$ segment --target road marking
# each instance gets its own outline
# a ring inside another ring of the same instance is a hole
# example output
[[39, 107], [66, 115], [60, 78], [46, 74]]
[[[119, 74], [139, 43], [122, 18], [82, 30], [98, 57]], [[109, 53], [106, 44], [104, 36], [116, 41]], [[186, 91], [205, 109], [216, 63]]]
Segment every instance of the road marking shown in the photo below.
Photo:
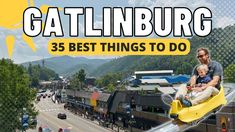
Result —
[[39, 112], [45, 112], [56, 111], [60, 111], [64, 109], [42, 109], [44, 110], [39, 110]]

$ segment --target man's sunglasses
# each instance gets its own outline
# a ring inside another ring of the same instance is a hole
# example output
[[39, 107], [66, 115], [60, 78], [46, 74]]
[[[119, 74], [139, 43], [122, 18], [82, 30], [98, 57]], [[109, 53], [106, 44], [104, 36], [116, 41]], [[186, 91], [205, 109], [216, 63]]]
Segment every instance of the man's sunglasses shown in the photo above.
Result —
[[206, 55], [198, 55], [197, 58], [201, 58], [205, 56]]

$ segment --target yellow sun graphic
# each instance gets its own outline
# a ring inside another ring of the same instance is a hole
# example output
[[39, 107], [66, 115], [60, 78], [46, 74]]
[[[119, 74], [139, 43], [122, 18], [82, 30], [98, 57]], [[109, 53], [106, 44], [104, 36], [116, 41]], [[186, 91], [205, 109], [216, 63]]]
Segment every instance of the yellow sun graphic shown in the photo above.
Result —
[[[18, 29], [22, 27], [23, 25], [23, 13], [26, 8], [30, 6], [34, 6], [34, 4], [33, 0], [3, 0], [5, 1], [1, 1], [0, 8], [0, 27], [1, 27], [12, 30]], [[13, 35], [7, 35], [6, 39], [6, 43], [8, 51], [8, 55], [10, 59], [12, 57], [15, 39], [15, 36]], [[30, 37], [29, 37], [23, 33], [22, 34], [22, 38], [35, 53], [36, 49], [36, 48], [32, 38]], [[49, 6], [45, 5], [44, 5], [42, 6], [41, 7], [44, 15]]]

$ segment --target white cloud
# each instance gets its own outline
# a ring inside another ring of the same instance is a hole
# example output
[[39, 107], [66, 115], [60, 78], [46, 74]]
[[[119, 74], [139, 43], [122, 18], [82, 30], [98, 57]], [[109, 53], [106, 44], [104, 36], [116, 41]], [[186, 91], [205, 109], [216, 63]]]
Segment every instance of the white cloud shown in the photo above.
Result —
[[235, 24], [235, 20], [232, 18], [224, 16], [224, 17], [217, 18], [216, 23], [216, 27], [223, 28], [227, 27], [225, 26], [234, 25]]
[[[14, 46], [12, 58], [15, 63], [20, 63], [37, 60], [44, 58], [52, 57], [52, 55], [50, 55], [47, 48], [49, 39], [53, 38], [54, 37], [49, 38], [41, 37], [40, 35], [37, 37], [33, 38], [34, 43], [36, 47], [36, 52], [33, 52], [31, 48], [26, 44], [22, 38], [23, 31], [21, 29], [15, 30], [10, 30], [2, 28], [0, 28], [0, 58], [8, 58], [7, 46], [6, 45], [5, 39], [7, 36], [8, 35], [13, 35], [15, 38], [15, 44]], [[83, 36], [84, 34], [84, 25], [80, 23], [79, 24], [79, 36]], [[97, 28], [102, 28], [102, 23], [101, 21], [97, 21], [94, 26]], [[112, 58], [114, 57], [104, 56], [100, 56], [97, 58]], [[96, 56], [94, 56], [90, 58], [96, 58]]]
[[33, 52], [31, 48], [21, 39], [15, 41], [15, 45], [14, 50], [15, 50], [13, 54], [13, 59], [14, 59], [16, 63], [20, 63], [30, 61], [36, 60], [52, 56], [48, 53], [48, 51], [47, 47], [49, 38], [35, 37], [37, 38], [33, 38], [34, 43], [36, 48], [36, 52]]
[[95, 21], [94, 26], [95, 29], [102, 29], [103, 28], [102, 21]]
[[149, 0], [144, 1], [138, 0], [128, 0], [129, 5], [136, 6], [143, 6], [148, 7], [153, 6], [154, 2], [155, 1]]
[[80, 23], [79, 24], [79, 35], [84, 35], [84, 25]]
[[0, 58], [8, 58], [8, 53], [6, 43], [6, 38], [8, 35], [12, 35], [15, 37], [15, 41], [12, 58], [15, 61], [13, 62], [19, 63], [28, 61], [37, 60], [37, 59], [50, 56], [47, 50], [47, 46], [48, 38], [43, 38], [39, 36], [40, 37], [33, 38], [36, 48], [36, 52], [33, 52], [31, 48], [26, 44], [22, 38], [23, 31], [20, 29], [14, 30], [10, 30], [2, 28], [0, 28], [0, 43], [1, 41], [0, 48]]
[[134, 6], [142, 6], [151, 8], [154, 7], [187, 7], [191, 9], [194, 9], [201, 6], [207, 7], [211, 9], [212, 8], [214, 8], [214, 5], [206, 0], [148, 0], [144, 1], [140, 0], [128, 0], [129, 5]]
[[138, 6], [151, 8], [156, 7], [186, 7], [192, 10], [192, 11], [199, 7], [207, 7], [212, 11], [213, 19], [213, 28], [223, 28], [230, 25], [234, 25], [235, 23], [235, 19], [232, 17], [225, 16], [221, 14], [222, 12], [222, 11], [217, 9], [217, 8], [221, 9], [222, 7], [224, 8], [226, 7], [222, 6], [216, 7], [215, 2], [212, 0], [174, 0], [148, 0], [144, 1], [140, 0], [128, 0], [128, 4], [132, 6]]

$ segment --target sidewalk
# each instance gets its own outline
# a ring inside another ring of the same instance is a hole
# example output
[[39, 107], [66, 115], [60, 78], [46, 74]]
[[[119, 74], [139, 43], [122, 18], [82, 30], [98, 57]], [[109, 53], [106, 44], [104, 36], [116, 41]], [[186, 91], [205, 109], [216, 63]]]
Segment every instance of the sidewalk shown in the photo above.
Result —
[[[73, 114], [79, 117], [80, 117], [80, 118], [95, 124], [100, 126], [110, 131], [114, 132], [118, 132], [118, 127], [114, 127], [114, 126], [113, 124], [113, 129], [111, 129], [111, 125], [108, 126], [110, 127], [104, 127], [99, 124], [99, 121], [95, 120], [93, 121], [87, 118], [86, 119], [84, 115], [80, 116], [79, 115], [72, 112], [66, 109], [66, 111], [68, 111]], [[119, 127], [119, 132], [124, 132], [126, 131], [120, 128], [122, 127]]]

